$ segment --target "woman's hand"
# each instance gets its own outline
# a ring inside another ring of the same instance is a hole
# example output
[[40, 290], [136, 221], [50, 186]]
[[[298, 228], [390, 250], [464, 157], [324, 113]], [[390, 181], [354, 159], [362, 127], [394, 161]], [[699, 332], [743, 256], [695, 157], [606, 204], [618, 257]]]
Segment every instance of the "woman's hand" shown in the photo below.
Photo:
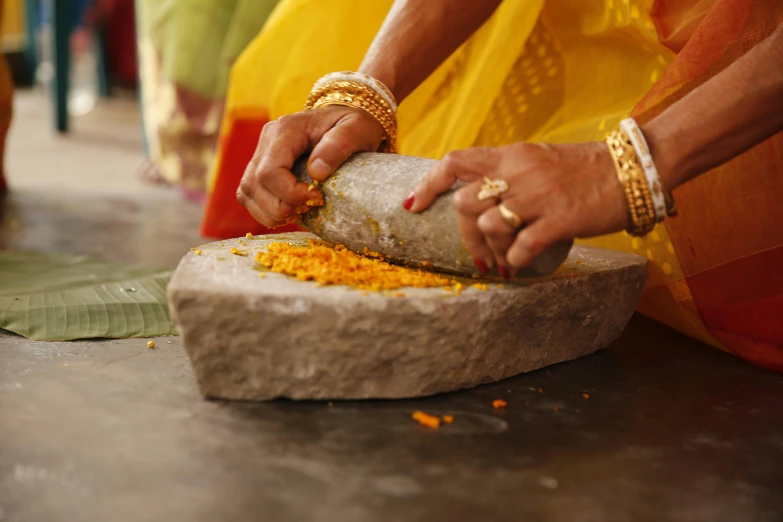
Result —
[[[581, 237], [590, 237], [624, 230], [630, 225], [625, 197], [617, 177], [610, 153], [603, 143], [555, 145], [519, 143], [501, 147], [472, 148], [449, 153], [419, 182], [403, 205], [412, 212], [419, 212], [430, 206], [436, 197], [460, 180], [469, 183], [454, 194], [461, 232], [479, 270], [486, 273], [496, 263], [501, 276], [509, 277], [513, 268], [521, 268], [530, 264], [538, 254], [556, 242]], [[480, 201], [477, 197], [486, 177], [495, 180], [502, 179], [508, 183], [509, 189], [498, 197]], [[523, 228], [516, 230], [504, 220], [497, 206], [500, 202], [522, 219]]]
[[355, 152], [377, 151], [384, 136], [383, 128], [375, 119], [361, 110], [339, 106], [329, 106], [324, 108], [284, 116], [265, 125], [262, 132], [255, 152], [245, 171], [237, 192], [237, 199], [257, 221], [268, 227], [275, 227], [294, 222], [311, 207], [323, 204], [323, 194], [317, 190], [308, 191], [308, 184], [297, 181], [291, 171], [294, 162], [306, 152], [311, 151], [307, 167], [310, 178], [322, 182]]

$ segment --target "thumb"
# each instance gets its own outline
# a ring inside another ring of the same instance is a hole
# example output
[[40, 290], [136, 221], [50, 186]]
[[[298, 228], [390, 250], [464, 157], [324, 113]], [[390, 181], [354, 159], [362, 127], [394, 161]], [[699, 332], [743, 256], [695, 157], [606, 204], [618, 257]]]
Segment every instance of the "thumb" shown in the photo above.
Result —
[[349, 115], [339, 120], [330, 130], [325, 133], [313, 150], [308, 161], [308, 173], [313, 180], [323, 181], [330, 175], [352, 155], [357, 152], [373, 152], [377, 150], [383, 137], [383, 127], [370, 116], [363, 113], [349, 114]]

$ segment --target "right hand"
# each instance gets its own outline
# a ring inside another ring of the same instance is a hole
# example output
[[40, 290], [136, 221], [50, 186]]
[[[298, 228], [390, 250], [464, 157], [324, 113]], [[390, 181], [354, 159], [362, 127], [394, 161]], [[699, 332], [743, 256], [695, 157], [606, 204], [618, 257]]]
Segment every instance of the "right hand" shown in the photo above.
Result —
[[323, 194], [318, 190], [308, 191], [309, 185], [296, 180], [291, 171], [294, 162], [306, 152], [311, 151], [307, 167], [311, 179], [322, 182], [355, 152], [374, 152], [378, 149], [384, 136], [383, 128], [373, 117], [361, 110], [342, 106], [329, 106], [321, 109], [310, 110], [284, 116], [265, 125], [262, 132], [255, 152], [245, 171], [237, 192], [237, 199], [257, 221], [268, 227], [273, 228], [297, 221], [303, 213], [312, 208], [306, 204], [310, 200], [313, 206], [323, 205]]

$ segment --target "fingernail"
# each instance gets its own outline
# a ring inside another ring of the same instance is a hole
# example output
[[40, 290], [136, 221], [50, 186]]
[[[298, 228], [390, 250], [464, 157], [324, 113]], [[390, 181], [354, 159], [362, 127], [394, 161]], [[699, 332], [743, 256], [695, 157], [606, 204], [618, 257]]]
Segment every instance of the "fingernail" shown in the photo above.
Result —
[[308, 167], [308, 171], [311, 177], [323, 178], [327, 176], [331, 173], [331, 167], [325, 162], [319, 158], [310, 163]]
[[411, 192], [408, 196], [404, 201], [403, 204], [403, 208], [406, 210], [410, 210], [413, 205], [415, 197], [415, 193]]
[[498, 271], [502, 278], [507, 280], [511, 278], [510, 273], [508, 267], [499, 265], [498, 267]]
[[478, 270], [482, 275], [486, 275], [489, 271], [489, 269], [487, 265], [483, 260], [474, 258], [473, 261], [475, 265]]

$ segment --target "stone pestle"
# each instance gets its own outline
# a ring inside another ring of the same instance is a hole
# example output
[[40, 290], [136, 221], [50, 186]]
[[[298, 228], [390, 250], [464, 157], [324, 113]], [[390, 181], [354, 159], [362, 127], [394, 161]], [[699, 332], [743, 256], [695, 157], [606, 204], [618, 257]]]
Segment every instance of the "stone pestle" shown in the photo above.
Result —
[[[434, 269], [457, 274], [472, 275], [479, 273], [466, 249], [460, 233], [452, 195], [461, 183], [439, 197], [429, 209], [421, 213], [413, 214], [403, 209], [402, 204], [418, 180], [424, 176], [437, 161], [428, 159], [394, 154], [361, 153], [353, 156], [323, 183], [317, 187], [324, 193], [324, 206], [314, 208], [303, 216], [302, 225], [314, 234], [331, 243], [342, 244], [353, 251], [362, 252], [365, 248], [383, 255], [392, 262]], [[538, 256], [532, 265], [520, 271], [517, 277], [537, 277], [554, 272], [566, 259], [572, 245], [570, 241], [556, 244]], [[293, 173], [301, 181], [308, 183], [312, 181], [306, 173], [306, 157], [294, 164]]]

